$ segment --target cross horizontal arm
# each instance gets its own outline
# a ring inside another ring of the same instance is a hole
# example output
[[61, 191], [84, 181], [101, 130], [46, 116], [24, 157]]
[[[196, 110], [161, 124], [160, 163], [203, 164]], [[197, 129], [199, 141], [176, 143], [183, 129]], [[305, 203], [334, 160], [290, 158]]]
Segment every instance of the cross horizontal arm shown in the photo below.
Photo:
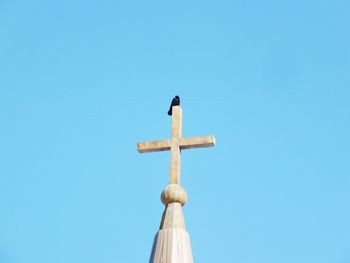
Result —
[[215, 137], [213, 136], [197, 136], [195, 137], [181, 138], [180, 141], [180, 149], [203, 148], [206, 147], [210, 147], [215, 146]]
[[143, 153], [150, 152], [163, 151], [170, 150], [170, 145], [171, 147], [170, 140], [164, 140], [162, 141], [157, 141], [141, 142], [137, 143], [137, 148], [138, 152]]

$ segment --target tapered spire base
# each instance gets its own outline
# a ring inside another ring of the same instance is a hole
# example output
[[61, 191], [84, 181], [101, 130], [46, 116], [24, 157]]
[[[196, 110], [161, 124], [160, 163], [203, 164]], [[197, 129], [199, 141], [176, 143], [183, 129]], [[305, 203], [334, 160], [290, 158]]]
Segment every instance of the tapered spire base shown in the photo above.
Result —
[[182, 210], [182, 207], [187, 200], [187, 194], [181, 186], [176, 184], [171, 184], [166, 187], [161, 196], [161, 199], [165, 206], [165, 210], [163, 214], [160, 226], [160, 229], [155, 237], [151, 256], [150, 263], [193, 263], [192, 253], [189, 235], [185, 229], [185, 222]]

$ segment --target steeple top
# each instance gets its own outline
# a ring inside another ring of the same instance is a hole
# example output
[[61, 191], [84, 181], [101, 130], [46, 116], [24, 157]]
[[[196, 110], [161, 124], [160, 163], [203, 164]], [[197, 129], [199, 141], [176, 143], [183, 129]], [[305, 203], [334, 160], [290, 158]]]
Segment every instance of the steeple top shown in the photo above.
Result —
[[172, 101], [168, 114], [172, 116], [172, 121], [171, 138], [166, 140], [156, 141], [141, 142], [137, 144], [137, 149], [140, 153], [170, 150], [171, 155], [170, 164], [170, 184], [164, 190], [161, 195], [161, 199], [165, 207], [158, 233], [155, 238], [151, 256], [150, 263], [193, 263], [192, 253], [189, 236], [185, 229], [185, 222], [181, 207], [187, 202], [187, 193], [180, 184], [180, 166], [181, 150], [195, 148], [215, 146], [215, 136], [205, 136], [182, 138], [182, 110], [180, 104], [180, 100], [177, 95]]

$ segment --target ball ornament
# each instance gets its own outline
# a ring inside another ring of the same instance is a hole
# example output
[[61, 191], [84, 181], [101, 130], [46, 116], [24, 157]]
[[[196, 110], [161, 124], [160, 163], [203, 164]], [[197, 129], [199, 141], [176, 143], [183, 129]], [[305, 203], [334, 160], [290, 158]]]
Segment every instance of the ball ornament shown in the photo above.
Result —
[[161, 195], [161, 200], [164, 205], [166, 205], [172, 203], [180, 203], [183, 205], [186, 203], [187, 199], [187, 194], [183, 187], [177, 184], [170, 184], [164, 189]]

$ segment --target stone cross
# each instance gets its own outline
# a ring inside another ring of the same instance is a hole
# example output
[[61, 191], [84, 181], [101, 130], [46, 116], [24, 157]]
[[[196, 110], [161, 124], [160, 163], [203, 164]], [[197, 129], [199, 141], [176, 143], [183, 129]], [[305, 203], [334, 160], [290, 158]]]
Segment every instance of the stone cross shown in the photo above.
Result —
[[181, 150], [188, 149], [197, 148], [210, 147], [215, 145], [215, 136], [200, 136], [194, 137], [182, 138], [182, 110], [181, 106], [173, 106], [172, 111], [172, 126], [171, 139], [156, 141], [141, 142], [137, 144], [137, 149], [140, 153], [161, 151], [165, 151], [170, 150], [171, 154], [170, 169], [170, 184], [180, 184], [180, 168]]

